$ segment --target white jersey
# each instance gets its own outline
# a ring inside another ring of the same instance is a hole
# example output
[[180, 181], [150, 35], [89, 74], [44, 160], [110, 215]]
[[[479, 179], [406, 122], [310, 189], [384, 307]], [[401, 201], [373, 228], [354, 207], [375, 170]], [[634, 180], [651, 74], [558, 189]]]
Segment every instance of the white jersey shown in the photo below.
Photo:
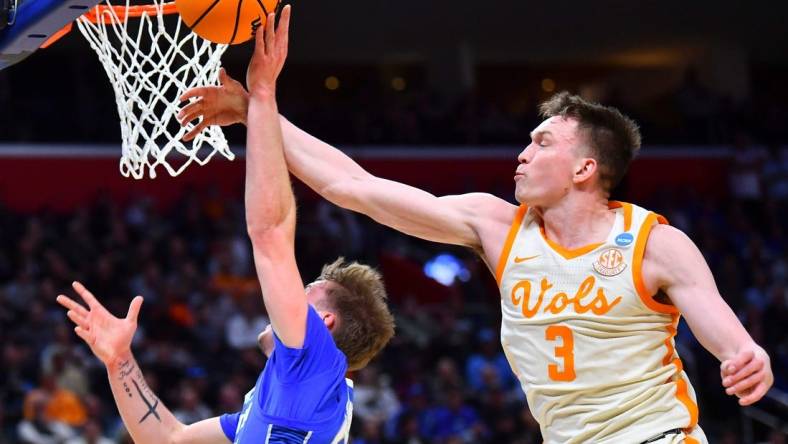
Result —
[[698, 410], [695, 396], [675, 349], [674, 338], [680, 314], [674, 306], [661, 303], [645, 290], [640, 270], [650, 229], [657, 223], [668, 223], [661, 216], [628, 203], [611, 202], [610, 207], [616, 214], [612, 230], [604, 242], [569, 251], [546, 238], [538, 217], [524, 205], [520, 208], [507, 238], [496, 273], [501, 292], [502, 324], [501, 339], [505, 353], [526, 395], [531, 411], [540, 425], [545, 443], [640, 443], [677, 428], [687, 443], [707, 442], [697, 424]]

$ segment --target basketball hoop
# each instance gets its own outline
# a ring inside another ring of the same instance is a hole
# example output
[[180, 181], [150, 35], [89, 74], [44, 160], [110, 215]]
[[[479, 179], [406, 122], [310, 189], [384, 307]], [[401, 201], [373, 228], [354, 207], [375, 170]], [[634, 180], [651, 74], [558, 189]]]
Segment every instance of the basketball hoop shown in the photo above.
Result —
[[[147, 171], [150, 178], [156, 178], [155, 167], [162, 166], [175, 177], [193, 162], [204, 165], [218, 152], [231, 161], [234, 157], [219, 126], [213, 126], [205, 129], [190, 142], [184, 143], [181, 139], [194, 125], [181, 126], [176, 117], [180, 109], [178, 99], [188, 88], [217, 84], [221, 58], [227, 46], [206, 41], [190, 31], [182, 22], [173, 2], [153, 0], [153, 4], [141, 6], [129, 4], [129, 0], [123, 5], [112, 5], [108, 2], [95, 7], [75, 21], [78, 27], [98, 56], [111, 82], [115, 95], [120, 121], [123, 142], [120, 172], [125, 176], [141, 179]], [[165, 26], [164, 15], [175, 15], [174, 21]]]

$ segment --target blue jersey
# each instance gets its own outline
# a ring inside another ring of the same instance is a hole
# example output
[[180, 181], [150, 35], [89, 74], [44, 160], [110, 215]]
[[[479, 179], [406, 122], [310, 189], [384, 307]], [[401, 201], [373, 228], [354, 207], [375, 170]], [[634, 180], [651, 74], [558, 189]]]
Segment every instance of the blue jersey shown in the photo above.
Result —
[[345, 355], [337, 348], [329, 331], [316, 311], [310, 306], [308, 312], [303, 349], [287, 348], [274, 333], [274, 348], [253, 389], [246, 394], [242, 410], [238, 413], [221, 415], [220, 420], [223, 431], [229, 440], [235, 443], [274, 444], [306, 443], [321, 444], [347, 444], [352, 414], [352, 381], [346, 380], [347, 362]]

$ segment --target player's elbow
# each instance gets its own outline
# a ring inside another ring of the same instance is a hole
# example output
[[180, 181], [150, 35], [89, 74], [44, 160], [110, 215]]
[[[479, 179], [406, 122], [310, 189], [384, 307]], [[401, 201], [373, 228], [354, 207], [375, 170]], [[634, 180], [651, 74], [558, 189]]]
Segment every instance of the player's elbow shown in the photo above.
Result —
[[264, 218], [260, 219], [247, 217], [247, 234], [254, 245], [263, 245], [281, 242], [294, 241], [295, 223], [295, 212], [293, 208], [280, 218], [272, 219], [268, 219]]
[[362, 176], [353, 176], [332, 182], [322, 188], [318, 193], [323, 197], [338, 206], [344, 208], [364, 212], [364, 199], [365, 191], [369, 190], [375, 178], [369, 174]]
[[247, 223], [247, 233], [254, 247], [264, 247], [263, 251], [269, 250], [271, 246], [290, 243], [294, 242], [294, 228], [285, 223], [273, 225], [269, 224], [261, 224]]
[[170, 429], [166, 436], [165, 444], [186, 444], [190, 441], [188, 437], [187, 426], [181, 422], [177, 422], [177, 423], [174, 427]]
[[293, 199], [281, 205], [273, 206], [269, 206], [262, 208], [250, 209], [251, 205], [247, 204], [246, 221], [247, 233], [252, 240], [263, 237], [277, 236], [283, 234], [294, 233], [295, 228], [296, 211]]

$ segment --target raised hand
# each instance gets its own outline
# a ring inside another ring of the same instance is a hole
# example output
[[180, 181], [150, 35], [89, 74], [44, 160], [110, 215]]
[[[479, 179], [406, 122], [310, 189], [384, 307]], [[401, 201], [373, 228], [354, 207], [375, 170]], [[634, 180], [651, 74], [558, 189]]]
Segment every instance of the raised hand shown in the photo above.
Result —
[[286, 5], [282, 11], [278, 28], [276, 25], [275, 14], [271, 13], [267, 17], [264, 32], [258, 31], [255, 37], [255, 49], [247, 71], [247, 87], [250, 94], [257, 94], [270, 95], [274, 93], [276, 80], [283, 67], [288, 52], [289, 24], [291, 12], [291, 5]]
[[771, 368], [768, 354], [761, 348], [757, 346], [741, 350], [732, 358], [721, 363], [721, 372], [722, 382], [728, 395], [736, 395], [739, 399], [739, 404], [743, 406], [753, 404], [762, 398], [773, 384], [774, 379]]
[[59, 295], [56, 300], [59, 304], [68, 309], [67, 316], [76, 324], [75, 333], [86, 342], [94, 354], [107, 366], [113, 365], [118, 357], [130, 351], [131, 343], [137, 327], [137, 319], [143, 300], [142, 296], [137, 296], [132, 300], [126, 317], [122, 319], [114, 316], [106, 310], [90, 291], [78, 282], [74, 282], [72, 286], [86, 304], [87, 308], [64, 295]]
[[219, 71], [220, 86], [214, 86], [198, 87], [187, 90], [178, 100], [185, 101], [191, 98], [199, 98], [182, 108], [177, 117], [182, 126], [202, 117], [201, 121], [183, 137], [184, 142], [191, 140], [198, 134], [207, 127], [211, 125], [227, 126], [237, 123], [245, 123], [248, 105], [248, 94], [241, 83], [230, 77], [223, 68]]

